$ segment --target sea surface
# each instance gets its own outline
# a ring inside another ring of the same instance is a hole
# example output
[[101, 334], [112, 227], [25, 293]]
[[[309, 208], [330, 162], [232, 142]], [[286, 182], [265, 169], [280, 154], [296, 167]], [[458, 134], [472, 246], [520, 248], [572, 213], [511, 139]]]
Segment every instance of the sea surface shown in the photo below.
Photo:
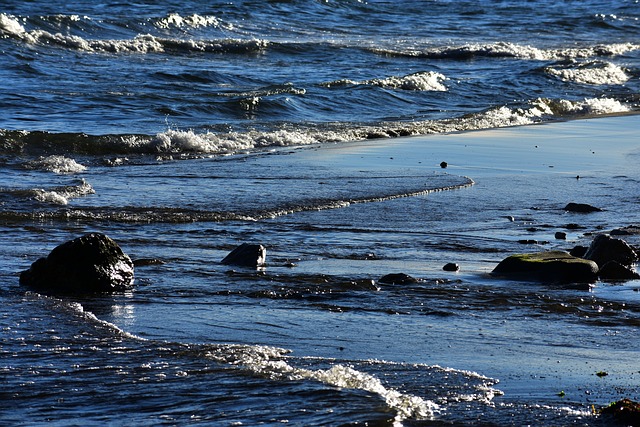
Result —
[[[441, 158], [382, 159], [367, 156], [367, 149], [408, 136], [432, 135], [435, 152], [450, 133], [549, 123], [640, 112], [640, 4], [636, 1], [456, 1], [440, 0], [386, 1], [326, 0], [70, 2], [0, 0], [0, 306], [0, 425], [140, 425], [332, 425], [606, 425], [593, 409], [624, 397], [640, 399], [640, 283], [598, 284], [589, 289], [560, 288], [544, 284], [520, 285], [487, 277], [495, 263], [515, 250], [553, 249], [588, 243], [592, 234], [640, 222], [638, 153], [623, 170], [591, 169], [564, 177], [511, 165], [498, 171], [440, 168]], [[72, 297], [40, 294], [19, 286], [18, 273], [61, 243], [95, 230], [111, 236], [133, 259], [158, 260], [136, 268], [134, 290], [121, 294]], [[257, 271], [220, 265], [221, 258], [244, 241], [267, 246], [267, 265]], [[592, 217], [568, 218], [560, 208], [569, 201], [588, 201], [608, 209]], [[416, 277], [415, 284], [381, 284], [382, 275], [401, 272]], [[444, 272], [441, 265], [450, 261], [461, 263], [460, 273]], [[567, 243], [552, 238], [560, 227], [569, 233]]]

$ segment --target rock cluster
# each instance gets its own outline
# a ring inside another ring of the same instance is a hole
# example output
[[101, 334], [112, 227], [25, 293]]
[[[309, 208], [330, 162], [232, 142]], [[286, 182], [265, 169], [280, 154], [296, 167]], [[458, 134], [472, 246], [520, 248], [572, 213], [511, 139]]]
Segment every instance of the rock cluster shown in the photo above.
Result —
[[633, 269], [633, 264], [638, 261], [638, 255], [635, 250], [624, 241], [602, 234], [596, 237], [586, 251], [577, 251], [570, 253], [562, 251], [548, 251], [544, 252], [512, 255], [500, 262], [491, 273], [495, 276], [506, 277], [517, 280], [588, 283], [594, 282], [599, 278], [603, 280], [623, 280], [636, 279], [640, 277]]

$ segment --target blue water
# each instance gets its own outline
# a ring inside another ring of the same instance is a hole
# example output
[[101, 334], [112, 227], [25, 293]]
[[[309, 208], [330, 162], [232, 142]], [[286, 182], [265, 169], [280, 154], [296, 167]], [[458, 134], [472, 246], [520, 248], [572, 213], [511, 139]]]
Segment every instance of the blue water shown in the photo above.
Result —
[[[590, 292], [536, 285], [520, 287], [485, 277], [493, 265], [534, 233], [546, 250], [589, 241], [591, 233], [639, 222], [637, 155], [627, 170], [600, 169], [597, 163], [569, 177], [518, 171], [518, 164], [499, 172], [438, 167], [442, 159], [366, 157], [368, 144], [390, 143], [400, 136], [425, 136], [640, 112], [640, 8], [636, 1], [288, 1], [60, 2], [0, 2], [0, 304], [5, 308], [0, 316], [0, 425], [400, 425], [603, 425], [590, 408], [623, 397], [640, 398], [636, 360], [640, 311], [637, 281], [615, 286], [599, 284]], [[18, 286], [18, 273], [57, 245], [91, 231], [105, 232], [134, 258], [157, 258], [164, 263], [137, 268], [135, 290], [125, 294], [76, 298], [41, 295]], [[262, 271], [232, 270], [218, 261], [244, 241], [258, 241], [268, 246], [268, 266]], [[552, 232], [571, 221], [559, 214], [562, 204], [578, 199], [610, 207], [606, 212], [580, 220], [585, 232], [570, 231], [570, 243], [554, 241]], [[403, 287], [380, 285], [379, 277], [399, 270], [421, 279]], [[467, 272], [444, 273], [442, 263], [463, 260]], [[510, 193], [510, 185], [530, 190]], [[607, 379], [593, 373], [609, 369]]]

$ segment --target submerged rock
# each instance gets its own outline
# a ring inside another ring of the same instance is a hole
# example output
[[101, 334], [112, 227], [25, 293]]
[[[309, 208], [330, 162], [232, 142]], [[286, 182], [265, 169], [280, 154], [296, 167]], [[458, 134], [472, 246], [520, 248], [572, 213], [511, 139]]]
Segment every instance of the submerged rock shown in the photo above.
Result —
[[578, 203], [574, 203], [572, 202], [567, 204], [564, 208], [565, 211], [581, 213], [585, 213], [598, 212], [604, 211], [601, 209], [588, 204]]
[[266, 260], [266, 249], [263, 245], [244, 243], [237, 247], [224, 258], [221, 262], [223, 264], [249, 267], [256, 268], [264, 265]]
[[72, 293], [77, 294], [118, 292], [128, 289], [132, 286], [134, 277], [134, 266], [129, 256], [125, 254], [115, 241], [102, 233], [91, 233], [67, 242], [54, 248], [46, 258], [41, 258], [34, 262], [28, 270], [23, 271], [20, 275], [20, 284], [41, 291], [55, 293]]
[[492, 272], [492, 275], [497, 276], [510, 278], [516, 280], [545, 281], [568, 283], [587, 283], [594, 282], [597, 278], [598, 266], [595, 262], [575, 257], [564, 251], [547, 251], [537, 253], [519, 254], [513, 255], [508, 257], [499, 263]]
[[380, 283], [391, 284], [402, 284], [417, 283], [418, 281], [417, 279], [411, 276], [404, 273], [391, 273], [393, 274], [388, 274], [380, 278], [379, 281]]
[[611, 261], [615, 261], [625, 266], [630, 266], [639, 259], [634, 249], [629, 246], [624, 240], [612, 238], [610, 236], [603, 234], [599, 234], [592, 242], [589, 248], [583, 258], [596, 262], [599, 266], [603, 266]]

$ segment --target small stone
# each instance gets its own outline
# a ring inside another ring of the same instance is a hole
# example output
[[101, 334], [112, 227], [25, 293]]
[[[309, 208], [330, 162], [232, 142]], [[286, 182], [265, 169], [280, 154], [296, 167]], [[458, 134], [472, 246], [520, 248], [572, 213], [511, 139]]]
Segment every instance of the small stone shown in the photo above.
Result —
[[444, 265], [443, 268], [444, 271], [455, 272], [459, 271], [460, 268], [458, 264], [456, 263], [448, 263]]
[[440, 167], [444, 169], [445, 167], [446, 169], [448, 165], [447, 162], [444, 161], [440, 163]]
[[566, 240], [567, 236], [567, 233], [563, 232], [556, 232], [555, 234], [555, 238], [559, 240]]

